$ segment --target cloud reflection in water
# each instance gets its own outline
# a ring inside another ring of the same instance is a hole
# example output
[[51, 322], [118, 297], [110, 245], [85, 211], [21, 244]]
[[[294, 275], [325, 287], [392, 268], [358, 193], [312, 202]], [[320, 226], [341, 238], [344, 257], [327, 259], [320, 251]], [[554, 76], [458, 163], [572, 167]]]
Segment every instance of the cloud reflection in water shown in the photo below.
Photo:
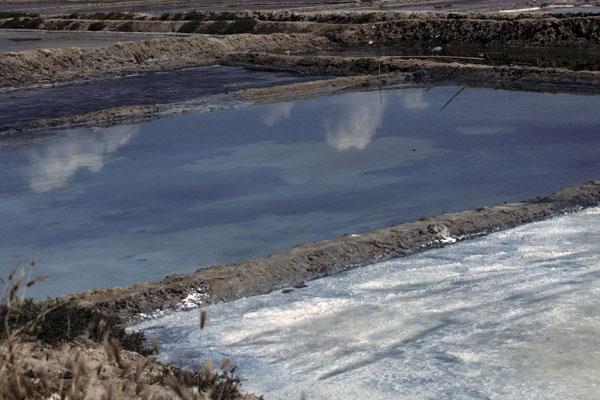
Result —
[[[416, 112], [426, 110], [430, 105], [425, 99], [425, 90], [421, 88], [407, 88], [392, 94], [388, 92], [363, 92], [349, 93], [335, 98], [335, 102], [331, 106], [331, 110], [322, 122], [325, 133], [326, 141], [334, 148], [341, 151], [358, 150], [364, 150], [370, 143], [382, 124], [385, 111], [389, 103], [389, 96], [397, 96], [403, 109]], [[271, 105], [259, 116], [259, 120], [267, 127], [271, 127], [290, 118], [294, 105], [293, 101]]]
[[290, 117], [294, 104], [293, 102], [285, 102], [271, 105], [259, 116], [259, 120], [267, 127], [273, 127], [277, 123], [281, 121], [286, 120]]
[[99, 128], [91, 136], [85, 128], [70, 130], [65, 136], [47, 143], [43, 148], [36, 147], [27, 151], [27, 157], [30, 163], [27, 172], [30, 190], [37, 193], [47, 192], [65, 186], [71, 177], [79, 170], [85, 168], [92, 172], [98, 172], [103, 168], [105, 161], [105, 156], [114, 152], [129, 142], [140, 129], [137, 125]]

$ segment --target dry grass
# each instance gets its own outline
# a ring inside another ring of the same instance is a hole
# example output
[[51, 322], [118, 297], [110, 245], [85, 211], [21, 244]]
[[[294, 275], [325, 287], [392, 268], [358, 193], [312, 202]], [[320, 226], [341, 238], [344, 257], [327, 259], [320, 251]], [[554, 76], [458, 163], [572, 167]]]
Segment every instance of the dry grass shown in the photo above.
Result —
[[[141, 336], [137, 335], [134, 341], [113, 319], [99, 319], [99, 315], [87, 314], [74, 318], [79, 310], [71, 305], [56, 301], [39, 304], [26, 299], [27, 289], [40, 281], [30, 276], [35, 264], [34, 258], [27, 269], [15, 267], [5, 281], [0, 279], [4, 287], [0, 312], [2, 327], [0, 338], [0, 395], [7, 400], [44, 399], [64, 399], [75, 400], [102, 399], [106, 400], [131, 399], [230, 400], [247, 398], [239, 392], [239, 381], [234, 377], [229, 358], [223, 361], [220, 372], [215, 371], [211, 363], [206, 363], [200, 371], [193, 372], [185, 371], [171, 365], [163, 365], [146, 353], [159, 354], [159, 344], [155, 338], [150, 338], [151, 351], [140, 345]], [[206, 323], [206, 310], [200, 310], [199, 327], [203, 328]], [[123, 348], [123, 343], [132, 348], [140, 347], [136, 351]], [[85, 324], [87, 318], [87, 329], [81, 329]]]

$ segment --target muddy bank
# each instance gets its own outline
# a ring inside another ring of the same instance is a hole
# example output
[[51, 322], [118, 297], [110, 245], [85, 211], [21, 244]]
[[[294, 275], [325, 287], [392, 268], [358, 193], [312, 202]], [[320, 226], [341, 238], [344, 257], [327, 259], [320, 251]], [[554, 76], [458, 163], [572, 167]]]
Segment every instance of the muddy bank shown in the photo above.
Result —
[[30, 142], [37, 137], [50, 133], [49, 129], [68, 127], [74, 127], [81, 126], [92, 123], [96, 123], [101, 126], [107, 126], [112, 124], [129, 122], [133, 123], [147, 121], [154, 118], [158, 118], [165, 115], [164, 108], [158, 105], [135, 105], [129, 106], [115, 107], [99, 111], [70, 116], [36, 120], [31, 122], [19, 123], [12, 125], [7, 125], [0, 127], [0, 136], [3, 144], [16, 144]]
[[303, 72], [317, 72], [338, 75], [355, 75], [370, 74], [375, 75], [393, 73], [412, 73], [416, 81], [446, 81], [450, 80], [473, 84], [479, 84], [492, 87], [525, 88], [535, 90], [542, 90], [554, 87], [558, 90], [569, 87], [573, 90], [581, 89], [593, 92], [600, 83], [600, 73], [596, 71], [578, 71], [556, 68], [546, 68], [512, 65], [507, 66], [436, 61], [432, 59], [418, 59], [402, 57], [359, 57], [283, 55], [260, 53], [248, 53], [224, 60], [227, 63], [234, 63], [250, 65], [267, 65], [273, 68], [278, 68]]
[[158, 283], [141, 283], [127, 288], [99, 289], [70, 296], [69, 300], [78, 307], [91, 308], [97, 312], [120, 316], [124, 321], [133, 318], [138, 314], [177, 306], [182, 304], [209, 303], [234, 300], [241, 297], [265, 293], [281, 288], [382, 260], [411, 254], [429, 248], [529, 222], [540, 220], [569, 210], [596, 205], [600, 200], [600, 181], [593, 181], [581, 185], [567, 188], [549, 196], [528, 201], [481, 208], [456, 213], [444, 214], [384, 229], [349, 235], [329, 240], [298, 246], [286, 251], [262, 259], [230, 265], [210, 267], [187, 275], [173, 275]]
[[[150, 114], [162, 115], [170, 109], [179, 112], [186, 110], [210, 108], [221, 108], [232, 104], [225, 104], [220, 98], [234, 92], [249, 88], [262, 88], [311, 80], [320, 80], [321, 76], [284, 72], [278, 72], [217, 65], [179, 69], [166, 72], [151, 72], [127, 76], [116, 79], [100, 79], [32, 89], [13, 90], [0, 94], [0, 134], [29, 128], [58, 125], [69, 122], [77, 124], [85, 120], [110, 121], [120, 117], [128, 118]], [[206, 98], [214, 99], [214, 106], [209, 102]], [[46, 106], [51, 103], [52, 109]]]
[[[441, 25], [428, 33], [424, 28], [417, 36], [390, 31], [388, 23], [359, 24], [323, 23], [300, 21], [266, 21], [251, 19], [229, 21], [101, 21], [79, 20], [72, 22], [81, 32], [111, 35], [129, 35], [137, 41], [136, 35], [151, 34], [187, 35], [206, 34], [226, 35], [246, 33], [257, 34], [285, 33], [292, 34], [310, 34], [330, 40], [327, 50], [316, 51], [312, 48], [305, 49], [304, 54], [350, 56], [399, 56], [418, 59], [434, 59], [441, 62], [466, 62], [493, 65], [521, 65], [578, 70], [600, 70], [600, 44], [596, 39], [588, 37], [575, 37], [573, 32], [559, 34], [560, 40], [548, 35], [557, 35], [534, 27], [522, 28], [529, 34], [536, 32], [543, 40], [536, 37], [507, 37], [504, 32], [495, 32], [493, 27], [484, 34], [484, 29], [476, 31], [484, 36], [474, 37], [472, 33], [454, 32], [454, 37], [443, 37], [448, 32]], [[54, 29], [66, 36], [70, 33], [61, 30], [69, 20], [46, 20], [42, 26], [46, 29]], [[411, 21], [436, 25], [436, 21], [416, 19]], [[407, 20], [388, 22], [402, 27]], [[102, 32], [87, 32], [92, 27], [102, 28]], [[461, 29], [468, 29], [462, 21], [458, 19]], [[512, 23], [525, 25], [522, 19]], [[482, 20], [486, 24], [499, 22]]]
[[223, 37], [201, 36], [157, 39], [135, 42], [118, 43], [101, 48], [74, 48], [30, 50], [12, 53], [4, 53], [0, 55], [0, 88], [45, 84], [98, 77], [115, 76], [133, 72], [169, 69], [181, 67], [203, 65], [216, 63], [218, 59], [230, 53], [252, 51], [281, 52], [320, 49], [330, 45], [326, 39], [309, 35], [296, 34], [250, 35], [243, 34]]

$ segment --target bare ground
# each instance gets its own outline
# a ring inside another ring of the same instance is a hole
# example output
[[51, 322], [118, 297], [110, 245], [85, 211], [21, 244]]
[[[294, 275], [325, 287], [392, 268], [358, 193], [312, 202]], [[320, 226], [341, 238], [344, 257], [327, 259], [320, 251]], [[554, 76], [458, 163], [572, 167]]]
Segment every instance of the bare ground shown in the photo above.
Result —
[[292, 34], [255, 35], [243, 34], [223, 37], [200, 36], [149, 40], [145, 41], [118, 43], [100, 48], [74, 48], [30, 50], [19, 52], [0, 54], [0, 87], [27, 86], [60, 82], [105, 76], [114, 76], [131, 72], [158, 70], [188, 66], [213, 64], [221, 57], [233, 52], [260, 51], [277, 51], [282, 52], [291, 50], [323, 48], [327, 45], [326, 39], [310, 35]]

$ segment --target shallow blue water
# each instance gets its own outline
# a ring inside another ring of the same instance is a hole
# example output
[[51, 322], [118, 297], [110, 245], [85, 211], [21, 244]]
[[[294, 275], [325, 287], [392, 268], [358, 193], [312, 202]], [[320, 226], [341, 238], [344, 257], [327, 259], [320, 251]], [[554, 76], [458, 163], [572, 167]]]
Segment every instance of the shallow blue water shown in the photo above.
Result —
[[13, 262], [26, 261], [33, 252], [39, 257], [38, 271], [50, 277], [30, 293], [38, 297], [103, 286], [125, 285], [217, 263], [227, 263], [262, 256], [299, 244], [346, 233], [391, 225], [436, 213], [529, 198], [600, 176], [600, 97], [472, 89], [465, 89], [444, 111], [440, 109], [459, 88], [449, 86], [430, 89], [408, 88], [379, 92], [359, 92], [302, 101], [247, 107], [228, 111], [182, 115], [142, 124], [104, 128], [67, 130], [38, 144], [0, 147], [4, 178], [0, 183], [0, 263], [5, 273]]

